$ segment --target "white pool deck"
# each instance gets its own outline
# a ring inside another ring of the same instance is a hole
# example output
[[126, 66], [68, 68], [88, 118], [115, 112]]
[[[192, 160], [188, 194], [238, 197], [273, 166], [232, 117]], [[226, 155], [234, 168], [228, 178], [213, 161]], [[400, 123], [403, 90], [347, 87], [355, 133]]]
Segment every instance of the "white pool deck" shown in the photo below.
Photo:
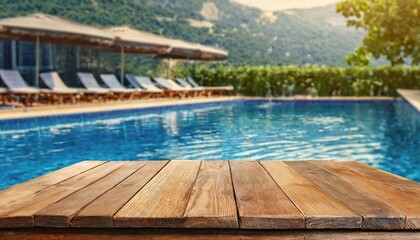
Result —
[[83, 103], [64, 105], [29, 107], [0, 110], [0, 120], [16, 119], [36, 117], [49, 116], [73, 114], [86, 113], [101, 112], [121, 110], [138, 109], [150, 107], [158, 107], [176, 105], [190, 104], [201, 103], [216, 102], [243, 99], [240, 97], [215, 97], [213, 98], [200, 98], [178, 99], [167, 99], [169, 98], [155, 99], [134, 100], [126, 101], [103, 102], [91, 103]]
[[416, 109], [420, 112], [420, 90], [413, 90], [399, 89], [398, 92], [399, 95], [408, 102]]
[[[101, 112], [121, 110], [138, 109], [150, 107], [155, 107], [190, 104], [216, 102], [245, 99], [265, 99], [267, 98], [255, 97], [250, 97], [234, 96], [232, 97], [210, 97], [179, 99], [171, 99], [167, 98], [157, 99], [132, 100], [128, 101], [101, 102], [95, 103], [83, 103], [63, 105], [28, 107], [9, 109], [4, 109], [0, 110], [0, 120], [20, 119], [25, 118], [62, 115], [85, 113]], [[313, 98], [305, 96], [296, 96], [292, 98], [274, 98], [276, 99], [290, 101], [305, 101], [310, 100], [329, 101], [333, 100], [342, 101], [353, 101], [376, 100], [382, 100], [384, 101], [396, 99], [391, 97], [319, 97]], [[412, 90], [400, 90], [402, 91], [401, 95], [414, 97], [409, 97], [410, 100], [406, 99], [420, 110], [420, 91], [416, 92], [412, 92]]]

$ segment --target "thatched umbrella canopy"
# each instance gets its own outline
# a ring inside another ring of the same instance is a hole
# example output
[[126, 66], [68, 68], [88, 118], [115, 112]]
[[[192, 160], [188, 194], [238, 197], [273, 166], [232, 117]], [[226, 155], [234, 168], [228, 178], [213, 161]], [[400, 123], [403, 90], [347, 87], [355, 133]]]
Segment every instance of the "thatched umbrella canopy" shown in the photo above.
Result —
[[228, 52], [212, 47], [206, 46], [199, 44], [186, 42], [180, 40], [168, 39], [171, 45], [170, 51], [166, 53], [159, 56], [159, 57], [168, 59], [167, 77], [168, 79], [170, 75], [171, 61], [173, 59], [197, 60], [204, 61], [219, 61], [227, 59], [228, 55]]
[[40, 42], [69, 44], [97, 46], [109, 48], [115, 48], [113, 44], [114, 36], [108, 32], [97, 28], [84, 25], [65, 20], [61, 18], [44, 14], [33, 14], [28, 16], [0, 19], [0, 39], [15, 39], [36, 42], [36, 77], [35, 82], [38, 87], [39, 75]]
[[[114, 27], [106, 30], [114, 34], [115, 40], [115, 44], [121, 47], [121, 57], [122, 61], [121, 63], [122, 67], [121, 78], [123, 82], [124, 70], [124, 53], [133, 53], [154, 54], [161, 58], [176, 59], [202, 60], [205, 61], [214, 60], [212, 61], [225, 60], [229, 54], [222, 50], [216, 48], [193, 43], [186, 42], [181, 40], [172, 39], [146, 32], [130, 28], [126, 26]], [[169, 70], [169, 63], [168, 65], [168, 72]]]
[[227, 52], [217, 48], [194, 43], [185, 42], [180, 40], [168, 39], [171, 45], [171, 50], [168, 52], [159, 56], [159, 57], [164, 58], [183, 59], [190, 60], [213, 61], [217, 61], [226, 60], [228, 56]]
[[180, 40], [168, 39], [171, 45], [171, 50], [164, 54], [160, 55], [160, 57], [164, 58], [185, 59], [192, 60], [215, 61], [225, 60], [228, 56], [227, 52], [217, 48], [194, 43], [185, 42]]
[[37, 14], [32, 14], [27, 16], [10, 18], [0, 19], [0, 37], [3, 38], [15, 39], [32, 41], [39, 37], [42, 42], [55, 43], [61, 43], [83, 45], [89, 45], [109, 47], [113, 45], [114, 36], [106, 31], [93, 27], [73, 22], [54, 16], [39, 13]]
[[161, 37], [153, 34], [136, 30], [126, 26], [119, 27], [114, 27], [105, 30], [113, 35], [115, 39], [115, 45], [123, 48], [125, 53], [151, 54], [156, 55], [164, 54], [169, 50], [171, 46], [166, 41], [162, 41]]
[[202, 52], [201, 58], [196, 60], [214, 61], [218, 61], [225, 60], [228, 58], [228, 52], [214, 47], [197, 44]]
[[216, 48], [188, 42], [180, 40], [172, 39], [142, 31], [123, 26], [124, 27], [116, 27], [106, 30], [113, 33], [115, 37], [115, 43], [120, 46], [123, 47], [125, 52], [153, 54], [163, 58], [185, 59], [196, 60], [225, 60], [229, 56], [227, 52]]

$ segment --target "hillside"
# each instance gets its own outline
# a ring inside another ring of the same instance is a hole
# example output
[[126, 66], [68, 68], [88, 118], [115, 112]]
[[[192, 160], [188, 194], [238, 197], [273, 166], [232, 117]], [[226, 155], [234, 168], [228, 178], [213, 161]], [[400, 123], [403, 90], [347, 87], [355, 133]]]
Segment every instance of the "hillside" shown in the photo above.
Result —
[[1, 18], [40, 12], [61, 16], [78, 22], [100, 26], [130, 25], [138, 29], [144, 30], [171, 37], [217, 46], [228, 50], [230, 54], [229, 63], [237, 65], [250, 64], [254, 65], [267, 64], [281, 65], [290, 64], [311, 64], [344, 65], [343, 58], [360, 44], [363, 33], [346, 28], [344, 19], [336, 13], [334, 5], [309, 9], [272, 12], [264, 12], [260, 10], [226, 0], [76, 0], [51, 0], [47, 1], [39, 0], [0, 0], [1, 9], [0, 14]]

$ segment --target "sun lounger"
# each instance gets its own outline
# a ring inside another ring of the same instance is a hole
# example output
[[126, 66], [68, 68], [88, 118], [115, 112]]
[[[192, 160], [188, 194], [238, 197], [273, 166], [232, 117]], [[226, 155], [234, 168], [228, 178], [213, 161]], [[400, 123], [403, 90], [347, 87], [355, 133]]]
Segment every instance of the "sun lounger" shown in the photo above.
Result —
[[84, 94], [89, 96], [91, 97], [87, 99], [90, 101], [95, 100], [104, 100], [113, 99], [113, 95], [111, 91], [111, 90], [104, 88], [100, 86], [92, 73], [82, 73], [78, 72], [77, 75], [82, 84], [85, 88], [86, 90], [83, 91]]
[[196, 90], [188, 89], [177, 84], [174, 81], [162, 78], [163, 77], [155, 77], [157, 78], [153, 78], [153, 79], [158, 85], [167, 90], [168, 90], [174, 94], [175, 94], [182, 98], [182, 97], [189, 96], [195, 96], [197, 92]]
[[23, 101], [25, 105], [32, 105], [32, 99], [35, 97], [40, 98], [37, 100], [43, 100], [50, 95], [51, 91], [46, 90], [40, 91], [42, 90], [32, 87], [28, 86], [19, 72], [14, 70], [0, 70], [0, 76], [3, 82], [8, 89], [8, 93], [6, 97], [24, 97]]
[[176, 78], [176, 81], [182, 86], [186, 88], [192, 89], [203, 90], [204, 90], [204, 88], [199, 86], [195, 87], [193, 86], [185, 80], [180, 78]]
[[222, 93], [226, 93], [233, 92], [234, 89], [233, 86], [213, 86], [205, 87], [198, 85], [194, 79], [188, 75], [187, 80], [191, 85], [194, 88], [203, 88], [207, 95], [213, 95], [213, 93], [215, 93], [220, 96], [224, 94]]
[[12, 70], [0, 70], [0, 75], [4, 83], [7, 87], [9, 90], [9, 92], [18, 93], [33, 94], [37, 94], [41, 92], [39, 89], [32, 87], [28, 86], [26, 82], [25, 82], [23, 78], [18, 71]]
[[48, 87], [53, 93], [57, 94], [58, 102], [61, 103], [66, 102], [64, 101], [69, 101], [75, 104], [82, 94], [80, 90], [75, 88], [70, 88], [63, 82], [61, 78], [57, 72], [49, 72], [40, 74], [41, 81], [46, 85], [44, 86]]
[[127, 99], [132, 99], [138, 93], [140, 92], [135, 89], [128, 89], [123, 86], [118, 80], [114, 74], [101, 74], [100, 76], [102, 80], [105, 84], [112, 92], [116, 94], [118, 100]]
[[153, 95], [152, 96], [156, 97], [160, 96], [164, 94], [164, 91], [161, 89], [155, 86], [151, 81], [149, 77], [141, 76], [135, 76], [131, 74], [126, 74], [126, 78], [134, 88], [141, 92], [151, 93]]
[[137, 90], [141, 90], [143, 89], [139, 82], [136, 79], [134, 75], [130, 74], [126, 74], [125, 77], [131, 85], [132, 86]]
[[193, 90], [197, 91], [197, 95], [199, 96], [206, 95], [206, 96], [208, 95], [208, 91], [203, 87], [193, 87], [191, 84], [184, 80], [180, 78], [177, 78], [175, 79], [178, 84], [187, 89]]

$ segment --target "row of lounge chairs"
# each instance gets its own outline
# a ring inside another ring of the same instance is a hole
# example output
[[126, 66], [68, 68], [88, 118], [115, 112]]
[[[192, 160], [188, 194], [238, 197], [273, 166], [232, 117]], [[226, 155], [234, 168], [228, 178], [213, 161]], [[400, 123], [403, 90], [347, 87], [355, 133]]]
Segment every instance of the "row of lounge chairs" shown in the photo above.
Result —
[[101, 74], [100, 77], [104, 85], [100, 85], [92, 73], [77, 73], [77, 76], [84, 88], [76, 88], [68, 87], [63, 81], [57, 72], [40, 73], [40, 78], [45, 88], [38, 88], [30, 87], [24, 80], [20, 73], [14, 70], [0, 70], [0, 77], [6, 88], [0, 88], [1, 101], [4, 103], [10, 99], [23, 99], [24, 105], [31, 105], [34, 100], [43, 103], [62, 103], [69, 102], [74, 103], [82, 101], [90, 102], [95, 101], [120, 100], [147, 98], [170, 97], [178, 97], [182, 98], [187, 97], [203, 96], [222, 95], [233, 91], [233, 86], [219, 87], [200, 87], [190, 76], [186, 80], [180, 79], [176, 79], [176, 81], [165, 79], [160, 77], [152, 78], [141, 76], [135, 76], [131, 74], [126, 74], [125, 77], [133, 88], [127, 88], [120, 83], [114, 74]]

